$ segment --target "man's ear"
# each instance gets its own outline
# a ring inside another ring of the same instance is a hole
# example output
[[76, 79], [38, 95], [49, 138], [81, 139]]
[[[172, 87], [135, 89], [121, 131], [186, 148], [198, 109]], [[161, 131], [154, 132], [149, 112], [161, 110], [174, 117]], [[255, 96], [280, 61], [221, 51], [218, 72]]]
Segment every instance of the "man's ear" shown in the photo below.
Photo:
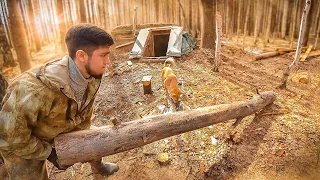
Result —
[[85, 62], [87, 58], [87, 53], [85, 51], [81, 50], [77, 50], [76, 53], [76, 59], [80, 61], [81, 62]]

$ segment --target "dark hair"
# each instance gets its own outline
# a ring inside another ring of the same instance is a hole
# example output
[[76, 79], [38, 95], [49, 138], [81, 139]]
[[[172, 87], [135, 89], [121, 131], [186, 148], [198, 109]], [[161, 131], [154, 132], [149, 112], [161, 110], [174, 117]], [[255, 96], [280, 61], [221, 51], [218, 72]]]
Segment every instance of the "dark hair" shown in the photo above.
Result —
[[84, 50], [90, 56], [92, 55], [93, 51], [101, 46], [110, 46], [114, 44], [114, 41], [110, 34], [109, 34], [104, 30], [92, 24], [78, 24], [71, 27], [66, 34], [65, 40], [68, 50], [70, 58], [74, 58], [77, 51], [80, 50]]

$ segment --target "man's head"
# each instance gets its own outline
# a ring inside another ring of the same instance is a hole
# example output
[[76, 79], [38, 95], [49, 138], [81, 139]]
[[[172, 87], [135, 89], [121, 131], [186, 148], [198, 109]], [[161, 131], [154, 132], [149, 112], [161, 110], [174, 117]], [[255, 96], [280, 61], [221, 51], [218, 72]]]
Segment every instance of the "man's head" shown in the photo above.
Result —
[[106, 65], [110, 64], [110, 61], [108, 55], [110, 52], [110, 46], [114, 44], [112, 37], [107, 32], [100, 28], [94, 25], [90, 24], [78, 24], [71, 27], [66, 34], [65, 41], [68, 49], [69, 55], [75, 62], [75, 63], [85, 78], [87, 78], [91, 76], [95, 78], [100, 79], [105, 71]]

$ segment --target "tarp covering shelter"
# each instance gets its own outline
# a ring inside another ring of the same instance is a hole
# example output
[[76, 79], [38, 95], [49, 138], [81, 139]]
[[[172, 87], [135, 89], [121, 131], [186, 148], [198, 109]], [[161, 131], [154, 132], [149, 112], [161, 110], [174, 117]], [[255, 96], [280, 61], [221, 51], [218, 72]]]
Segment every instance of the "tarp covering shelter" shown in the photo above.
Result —
[[141, 29], [133, 46], [132, 50], [129, 55], [129, 59], [147, 57], [180, 57], [181, 55], [189, 52], [195, 47], [196, 43], [195, 39], [189, 34], [183, 31], [183, 27], [175, 26], [168, 26], [164, 27], [150, 28]]

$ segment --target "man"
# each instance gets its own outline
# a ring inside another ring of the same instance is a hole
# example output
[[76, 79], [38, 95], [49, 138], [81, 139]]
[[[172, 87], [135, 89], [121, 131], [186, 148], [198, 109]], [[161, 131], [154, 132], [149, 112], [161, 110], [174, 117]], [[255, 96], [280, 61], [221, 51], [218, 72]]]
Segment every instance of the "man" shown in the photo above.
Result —
[[[60, 60], [47, 63], [39, 67], [34, 68], [22, 74], [13, 81], [8, 88], [3, 101], [3, 106], [0, 112], [0, 150], [4, 160], [6, 168], [11, 179], [48, 179], [46, 170], [45, 161], [47, 159], [60, 169], [66, 169], [59, 164], [55, 151], [53, 141], [56, 136], [63, 133], [90, 128], [93, 109], [93, 105], [101, 80], [102, 76], [105, 71], [106, 67], [110, 62], [108, 55], [110, 52], [110, 46], [114, 44], [112, 37], [106, 32], [99, 27], [89, 24], [80, 24], [71, 27], [67, 32], [65, 40], [68, 49], [69, 55]], [[100, 160], [90, 162], [93, 173], [98, 173], [104, 175], [108, 175], [112, 174], [118, 170], [118, 166], [111, 163], [104, 163]]]

